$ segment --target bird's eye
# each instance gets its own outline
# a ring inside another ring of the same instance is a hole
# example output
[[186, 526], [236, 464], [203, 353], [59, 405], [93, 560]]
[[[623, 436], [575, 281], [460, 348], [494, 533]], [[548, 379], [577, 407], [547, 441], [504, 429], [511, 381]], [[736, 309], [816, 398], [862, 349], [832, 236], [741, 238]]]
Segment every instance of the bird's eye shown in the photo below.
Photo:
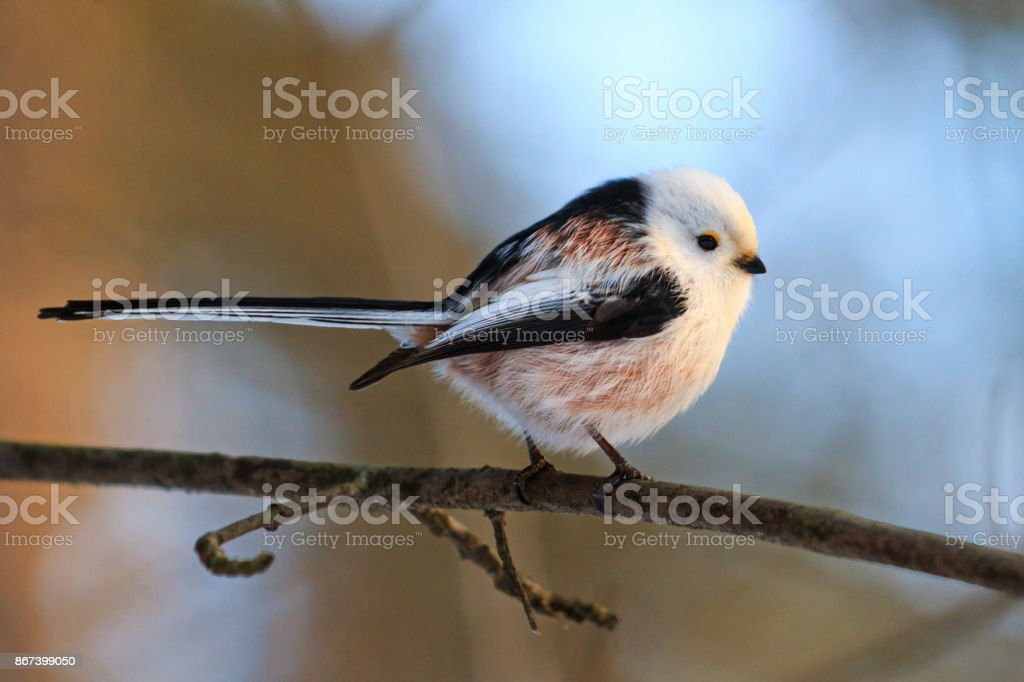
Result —
[[717, 235], [713, 232], [707, 232], [698, 236], [697, 241], [698, 245], [705, 251], [711, 251], [716, 249], [719, 243]]

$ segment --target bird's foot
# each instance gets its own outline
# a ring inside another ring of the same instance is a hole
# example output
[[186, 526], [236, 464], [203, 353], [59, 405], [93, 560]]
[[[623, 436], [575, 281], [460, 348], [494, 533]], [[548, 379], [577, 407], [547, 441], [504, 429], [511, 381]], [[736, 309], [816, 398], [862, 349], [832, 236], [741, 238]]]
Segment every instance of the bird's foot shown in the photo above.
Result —
[[597, 511], [603, 515], [606, 511], [610, 512], [612, 507], [612, 501], [616, 490], [624, 483], [631, 481], [650, 481], [654, 479], [644, 474], [638, 469], [626, 461], [621, 466], [617, 466], [614, 472], [603, 480], [593, 491], [592, 496]]
[[542, 457], [538, 459], [534, 459], [531, 464], [520, 471], [515, 475], [513, 484], [516, 495], [521, 502], [526, 505], [532, 505], [526, 494], [527, 483], [535, 476], [546, 470], [558, 471], [552, 464]]

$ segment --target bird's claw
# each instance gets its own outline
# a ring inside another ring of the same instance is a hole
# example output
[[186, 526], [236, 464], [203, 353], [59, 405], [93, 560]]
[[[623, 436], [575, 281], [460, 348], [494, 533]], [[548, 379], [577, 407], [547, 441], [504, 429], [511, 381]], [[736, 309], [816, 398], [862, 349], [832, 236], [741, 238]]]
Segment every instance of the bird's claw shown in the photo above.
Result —
[[[620, 485], [629, 481], [649, 481], [653, 479], [632, 466], [628, 465], [616, 468], [614, 472], [603, 480], [592, 492], [592, 498], [598, 512], [603, 515], [606, 511], [605, 500], [610, 502], [613, 495]], [[610, 512], [611, 503], [608, 508]]]
[[526, 494], [526, 488], [528, 481], [537, 475], [546, 470], [556, 471], [555, 467], [545, 459], [541, 459], [531, 462], [531, 464], [517, 473], [514, 478], [513, 485], [516, 495], [521, 502], [526, 505], [532, 505]]

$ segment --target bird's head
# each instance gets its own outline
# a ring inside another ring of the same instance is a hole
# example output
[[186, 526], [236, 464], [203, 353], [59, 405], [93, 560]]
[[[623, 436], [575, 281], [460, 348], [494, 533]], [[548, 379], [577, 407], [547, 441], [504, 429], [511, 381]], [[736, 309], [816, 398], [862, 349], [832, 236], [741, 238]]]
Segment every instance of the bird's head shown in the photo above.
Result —
[[642, 177], [647, 196], [647, 221], [652, 248], [675, 265], [681, 279], [691, 286], [719, 291], [742, 306], [750, 294], [752, 275], [765, 272], [765, 265], [758, 253], [758, 234], [751, 213], [733, 188], [722, 178], [697, 168], [682, 167], [651, 173]]
[[688, 308], [695, 313], [698, 306], [731, 328], [745, 307], [750, 295], [753, 275], [765, 273], [767, 269], [758, 254], [758, 238], [753, 220], [742, 198], [722, 178], [696, 168], [682, 167], [669, 170], [653, 172], [641, 178], [645, 186], [649, 245], [663, 261], [672, 264], [688, 296]]
[[654, 229], [654, 239], [668, 239], [682, 271], [695, 278], [710, 278], [723, 284], [734, 282], [744, 284], [748, 290], [751, 275], [766, 273], [766, 268], [758, 254], [758, 238], [753, 220], [742, 198], [721, 178], [698, 168], [683, 167], [650, 173], [642, 178], [648, 193], [647, 223]]

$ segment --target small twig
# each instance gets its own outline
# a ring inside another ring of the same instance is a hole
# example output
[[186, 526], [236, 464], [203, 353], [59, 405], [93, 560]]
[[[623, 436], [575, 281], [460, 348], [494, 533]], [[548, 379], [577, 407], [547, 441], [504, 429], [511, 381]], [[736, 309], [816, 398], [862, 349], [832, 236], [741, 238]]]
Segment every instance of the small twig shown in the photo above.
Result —
[[[462, 524], [445, 511], [421, 506], [412, 506], [411, 512], [437, 536], [450, 538], [458, 549], [460, 556], [481, 568], [491, 577], [496, 588], [512, 597], [521, 598], [503, 567], [501, 558]], [[529, 601], [531, 608], [540, 614], [556, 618], [563, 617], [577, 623], [590, 622], [600, 627], [611, 630], [618, 624], [618, 618], [614, 613], [603, 606], [565, 597], [547, 590], [531, 579], [520, 576], [519, 582]]]
[[365, 492], [368, 478], [364, 475], [351, 482], [339, 485], [327, 491], [316, 507], [308, 501], [298, 502], [299, 511], [286, 518], [280, 518], [287, 506], [272, 504], [265, 510], [242, 519], [217, 530], [205, 534], [196, 541], [195, 548], [202, 564], [213, 574], [230, 577], [250, 577], [266, 571], [273, 561], [274, 557], [271, 553], [265, 551], [250, 559], [233, 559], [227, 556], [223, 548], [224, 544], [251, 532], [261, 529], [270, 532], [276, 531], [286, 520], [290, 522], [300, 518], [315, 508], [325, 506], [340, 495], [355, 497]]
[[260, 512], [230, 524], [216, 531], [212, 531], [201, 536], [195, 543], [195, 549], [203, 565], [213, 574], [223, 576], [238, 576], [249, 577], [263, 572], [269, 568], [274, 558], [272, 554], [265, 551], [250, 559], [233, 559], [227, 556], [222, 547], [225, 543], [261, 528], [270, 531], [277, 529], [264, 521], [265, 512]]
[[507, 535], [507, 528], [504, 512], [496, 510], [487, 510], [485, 514], [492, 524], [496, 548], [501, 561], [503, 570], [512, 586], [522, 605], [529, 624], [532, 631], [536, 633], [538, 629], [528, 595], [525, 591], [512, 557]]

